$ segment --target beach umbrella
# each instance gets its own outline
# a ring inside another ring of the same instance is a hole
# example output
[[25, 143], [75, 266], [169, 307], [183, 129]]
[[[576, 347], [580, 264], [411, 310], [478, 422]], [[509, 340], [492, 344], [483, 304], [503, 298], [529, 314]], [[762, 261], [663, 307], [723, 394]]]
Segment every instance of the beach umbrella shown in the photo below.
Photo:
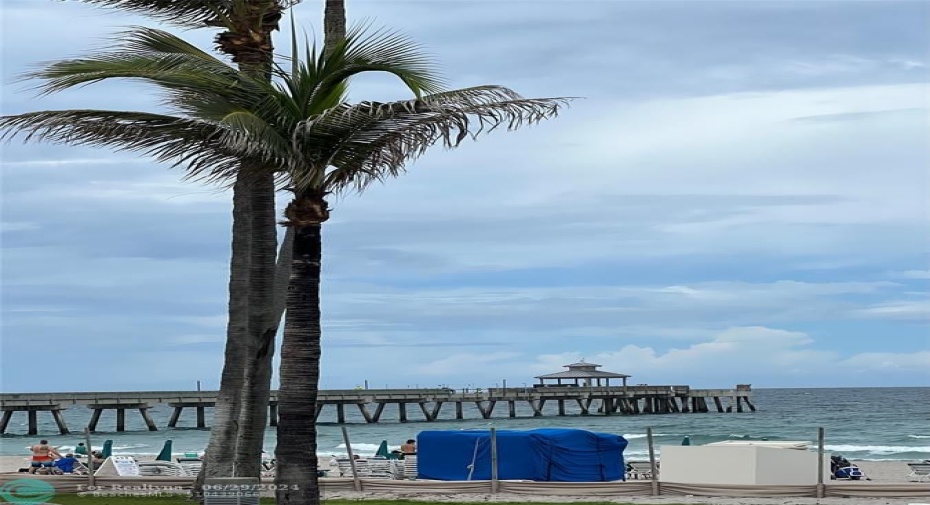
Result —
[[387, 458], [391, 457], [390, 456], [390, 451], [388, 445], [388, 443], [385, 439], [380, 445], [378, 449], [375, 454], [375, 456], [379, 456]]
[[104, 442], [103, 447], [101, 453], [103, 459], [109, 458], [112, 454], [112, 450], [113, 442], [110, 438]]
[[162, 449], [158, 455], [155, 459], [158, 461], [171, 461], [172, 451], [172, 440], [166, 440]]

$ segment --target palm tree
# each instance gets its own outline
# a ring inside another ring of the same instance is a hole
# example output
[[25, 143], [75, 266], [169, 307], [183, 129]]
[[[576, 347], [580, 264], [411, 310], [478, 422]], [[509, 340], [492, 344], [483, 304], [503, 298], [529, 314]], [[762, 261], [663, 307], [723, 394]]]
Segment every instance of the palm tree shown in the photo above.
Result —
[[[174, 114], [91, 110], [43, 111], [0, 118], [4, 138], [104, 146], [143, 153], [186, 169], [190, 178], [227, 182], [249, 180], [257, 173], [269, 173], [295, 195], [285, 211], [285, 223], [295, 234], [281, 361], [277, 461], [278, 503], [318, 504], [315, 415], [321, 345], [319, 289], [322, 253], [322, 225], [329, 217], [328, 195], [363, 190], [370, 184], [400, 175], [407, 163], [438, 143], [452, 149], [466, 139], [502, 126], [509, 131], [556, 116], [569, 99], [526, 99], [505, 87], [488, 85], [445, 92], [429, 61], [410, 40], [392, 33], [353, 30], [324, 56], [311, 47], [303, 59], [293, 58], [289, 69], [273, 67], [274, 82], [235, 69], [171, 34], [141, 27], [121, 36], [123, 44], [112, 53], [56, 63], [36, 73], [48, 93], [109, 78], [139, 78], [161, 87]], [[362, 72], [393, 73], [415, 94], [411, 101], [343, 103], [348, 79]]]
[[[204, 470], [199, 474], [193, 494], [199, 494], [204, 478], [223, 476], [258, 476], [267, 412], [275, 338], [283, 311], [285, 291], [289, 275], [290, 243], [282, 244], [282, 253], [276, 265], [276, 243], [273, 178], [266, 172], [242, 171], [233, 185], [233, 220], [226, 350], [211, 434], [205, 456]], [[87, 3], [143, 14], [172, 24], [194, 28], [208, 26], [224, 28], [215, 38], [219, 51], [230, 56], [241, 70], [257, 76], [269, 76], [273, 57], [272, 32], [276, 30], [283, 11], [301, 0], [81, 0]]]

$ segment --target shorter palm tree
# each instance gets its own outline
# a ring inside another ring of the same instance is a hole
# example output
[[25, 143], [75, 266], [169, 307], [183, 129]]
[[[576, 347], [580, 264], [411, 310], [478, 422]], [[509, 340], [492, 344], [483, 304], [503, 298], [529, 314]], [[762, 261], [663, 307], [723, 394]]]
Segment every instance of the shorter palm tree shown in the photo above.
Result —
[[[239, 170], [271, 171], [293, 195], [282, 224], [294, 230], [292, 270], [287, 296], [285, 326], [281, 355], [277, 460], [278, 503], [318, 504], [315, 418], [321, 349], [320, 304], [319, 291], [322, 255], [322, 224], [330, 218], [328, 195], [363, 190], [370, 184], [400, 175], [409, 161], [425, 153], [434, 144], [453, 149], [466, 139], [501, 128], [512, 130], [556, 116], [569, 98], [527, 99], [502, 86], [483, 86], [447, 91], [435, 73], [432, 62], [408, 39], [394, 33], [351, 30], [344, 41], [322, 54], [312, 47], [299, 59], [296, 41], [291, 44], [295, 56], [287, 67], [275, 67], [271, 83], [239, 71], [178, 38], [162, 31], [138, 28], [124, 35], [122, 47], [112, 53], [56, 63], [37, 73], [49, 92], [110, 78], [139, 78], [161, 87], [174, 114], [88, 110], [44, 111], [0, 118], [4, 136], [72, 144], [100, 145], [141, 152], [186, 169], [189, 177], [219, 181], [230, 181]], [[364, 72], [386, 72], [399, 78], [414, 94], [413, 99], [388, 103], [368, 102], [349, 104], [344, 101], [349, 79]]]

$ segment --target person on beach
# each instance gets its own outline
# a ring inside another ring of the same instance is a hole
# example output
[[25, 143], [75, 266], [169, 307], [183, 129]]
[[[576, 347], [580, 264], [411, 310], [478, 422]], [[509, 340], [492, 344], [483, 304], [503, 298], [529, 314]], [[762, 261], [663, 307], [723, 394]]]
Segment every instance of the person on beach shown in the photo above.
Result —
[[38, 469], [52, 467], [54, 459], [62, 457], [60, 453], [54, 448], [48, 445], [48, 441], [43, 439], [37, 444], [31, 447], [32, 455], [31, 465], [29, 473], [35, 474]]
[[99, 468], [105, 461], [100, 451], [92, 451], [92, 463], [95, 468]]
[[63, 458], [54, 461], [53, 466], [58, 469], [63, 473], [67, 474], [74, 473], [74, 467], [81, 463], [73, 456], [75, 455], [71, 453], [67, 453]]
[[415, 455], [417, 451], [416, 450], [416, 441], [412, 439], [408, 439], [406, 443], [401, 446], [401, 452], [405, 455]]

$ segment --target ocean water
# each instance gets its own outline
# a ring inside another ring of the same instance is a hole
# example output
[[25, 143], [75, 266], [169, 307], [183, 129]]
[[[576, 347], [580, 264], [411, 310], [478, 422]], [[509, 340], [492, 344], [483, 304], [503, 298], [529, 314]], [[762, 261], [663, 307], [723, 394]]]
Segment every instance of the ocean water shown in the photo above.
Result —
[[[437, 421], [425, 423], [417, 405], [407, 405], [408, 423], [399, 423], [396, 407], [387, 405], [379, 424], [366, 424], [355, 407], [347, 406], [348, 430], [354, 452], [364, 455], [373, 454], [384, 439], [394, 448], [425, 430], [456, 430], [496, 428], [500, 430], [521, 430], [546, 427], [578, 428], [623, 435], [630, 441], [625, 454], [630, 458], [647, 457], [646, 428], [652, 426], [656, 445], [677, 445], [686, 434], [695, 445], [731, 439], [808, 441], [815, 445], [819, 426], [826, 430], [826, 451], [852, 459], [881, 460], [930, 460], [930, 388], [820, 388], [816, 389], [761, 389], [753, 391], [752, 401], [758, 411], [739, 413], [668, 414], [628, 416], [578, 415], [578, 407], [566, 402], [569, 417], [555, 416], [556, 402], [546, 404], [547, 417], [533, 417], [529, 406], [517, 404], [517, 418], [507, 418], [507, 404], [499, 402], [491, 419], [483, 420], [474, 406], [465, 405], [465, 420], [454, 421], [454, 404], [445, 404]], [[138, 411], [126, 411], [127, 432], [115, 433], [115, 412], [107, 412], [101, 418], [97, 433], [92, 434], [92, 445], [100, 447], [105, 439], [113, 439], [114, 454], [157, 454], [165, 440], [172, 439], [175, 453], [201, 452], [206, 446], [210, 430], [195, 428], [195, 409], [185, 409], [177, 428], [165, 428], [172, 410], [164, 404], [149, 410], [161, 431], [147, 432]], [[40, 436], [26, 436], [26, 413], [15, 414], [6, 433], [0, 439], [0, 455], [27, 455], [26, 447], [40, 438], [45, 438], [66, 451], [82, 440], [82, 434], [58, 435], [50, 413], [40, 412]], [[339, 424], [335, 424], [335, 407], [327, 405], [321, 415], [318, 430], [318, 451], [320, 455], [343, 455], [347, 452]], [[78, 433], [90, 418], [90, 409], [76, 405], [64, 413], [70, 429]], [[265, 450], [273, 454], [275, 442], [275, 428], [267, 428]], [[211, 420], [211, 409], [207, 409], [207, 425]]]

